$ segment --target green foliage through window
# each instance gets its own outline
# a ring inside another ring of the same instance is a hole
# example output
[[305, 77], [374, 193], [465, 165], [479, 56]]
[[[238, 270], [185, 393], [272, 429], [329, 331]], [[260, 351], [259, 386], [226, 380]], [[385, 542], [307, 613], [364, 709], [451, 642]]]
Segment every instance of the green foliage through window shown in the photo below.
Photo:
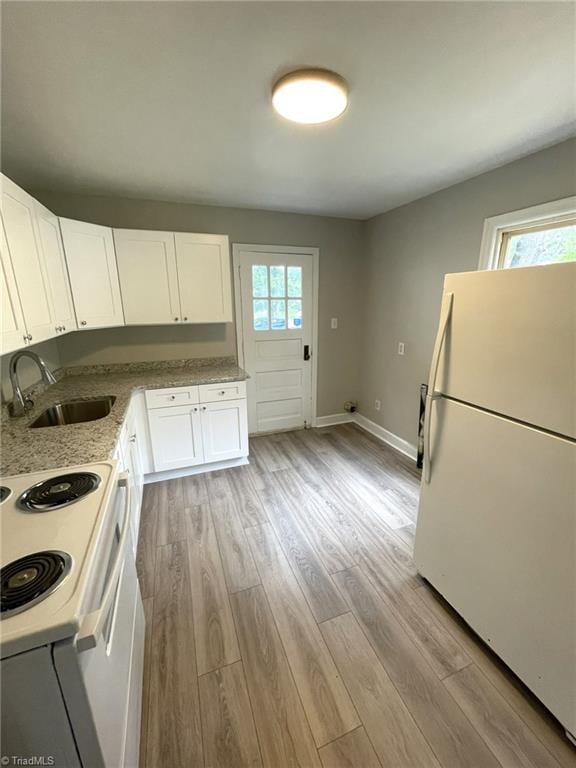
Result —
[[506, 234], [503, 246], [503, 267], [508, 268], [532, 266], [576, 261], [576, 223], [539, 230], [521, 232], [516, 234], [512, 233]]

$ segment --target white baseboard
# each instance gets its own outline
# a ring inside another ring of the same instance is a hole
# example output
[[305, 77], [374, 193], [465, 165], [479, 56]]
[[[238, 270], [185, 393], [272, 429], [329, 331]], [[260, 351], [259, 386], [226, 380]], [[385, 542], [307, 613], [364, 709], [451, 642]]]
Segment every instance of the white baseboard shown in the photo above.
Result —
[[354, 422], [355, 420], [355, 414], [344, 412], [325, 416], [315, 417], [313, 424], [313, 428], [318, 428], [332, 426], [340, 424]]
[[417, 450], [416, 446], [377, 424], [361, 414], [355, 413], [355, 423], [359, 426], [389, 445], [415, 461], [417, 457]]
[[249, 464], [248, 457], [243, 457], [234, 459], [195, 466], [150, 473], [144, 476], [144, 484], [159, 482], [165, 480], [170, 480], [193, 475]]

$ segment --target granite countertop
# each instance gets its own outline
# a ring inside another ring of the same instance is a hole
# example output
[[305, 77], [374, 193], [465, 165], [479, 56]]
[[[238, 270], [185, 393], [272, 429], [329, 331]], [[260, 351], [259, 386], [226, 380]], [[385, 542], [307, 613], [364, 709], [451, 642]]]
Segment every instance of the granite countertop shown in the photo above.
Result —
[[[138, 390], [240, 381], [249, 377], [238, 365], [235, 358], [200, 358], [202, 359], [114, 365], [86, 366], [65, 369], [58, 372], [58, 381], [34, 396], [35, 407], [22, 417], [10, 418], [3, 407], [1, 426], [0, 476], [5, 477], [20, 474], [108, 460], [112, 457], [127, 411], [132, 393]], [[116, 399], [110, 414], [99, 420], [77, 424], [32, 429], [28, 427], [47, 407], [64, 400], [93, 398], [112, 394]]]

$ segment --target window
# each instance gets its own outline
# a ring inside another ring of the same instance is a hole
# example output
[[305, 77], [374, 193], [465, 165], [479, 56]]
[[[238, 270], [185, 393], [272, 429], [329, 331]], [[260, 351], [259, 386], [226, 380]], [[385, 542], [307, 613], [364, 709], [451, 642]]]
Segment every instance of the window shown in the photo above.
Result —
[[565, 223], [515, 231], [513, 230], [504, 233], [502, 238], [499, 262], [499, 267], [506, 268], [541, 265], [572, 261], [576, 261], [576, 219], [573, 223]]
[[270, 265], [252, 265], [252, 276], [253, 326], [255, 331], [270, 331], [294, 330], [302, 328], [302, 267], [298, 266]]
[[565, 262], [576, 261], [576, 198], [573, 197], [491, 218], [485, 220], [479, 264], [479, 269], [494, 269], [536, 266]]

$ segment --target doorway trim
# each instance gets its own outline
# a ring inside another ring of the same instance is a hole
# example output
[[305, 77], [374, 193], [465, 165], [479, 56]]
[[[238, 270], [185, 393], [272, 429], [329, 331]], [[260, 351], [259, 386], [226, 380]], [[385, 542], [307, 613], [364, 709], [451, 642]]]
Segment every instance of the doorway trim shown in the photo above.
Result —
[[232, 243], [234, 297], [237, 349], [239, 365], [243, 369], [245, 364], [244, 345], [243, 310], [242, 303], [240, 273], [240, 252], [266, 253], [291, 255], [296, 254], [310, 257], [312, 261], [312, 274], [313, 278], [312, 295], [312, 318], [313, 322], [312, 333], [312, 376], [311, 389], [312, 401], [311, 406], [312, 422], [311, 426], [316, 426], [317, 420], [317, 391], [318, 369], [318, 320], [319, 298], [319, 263], [320, 249], [316, 247], [305, 247], [253, 244]]

